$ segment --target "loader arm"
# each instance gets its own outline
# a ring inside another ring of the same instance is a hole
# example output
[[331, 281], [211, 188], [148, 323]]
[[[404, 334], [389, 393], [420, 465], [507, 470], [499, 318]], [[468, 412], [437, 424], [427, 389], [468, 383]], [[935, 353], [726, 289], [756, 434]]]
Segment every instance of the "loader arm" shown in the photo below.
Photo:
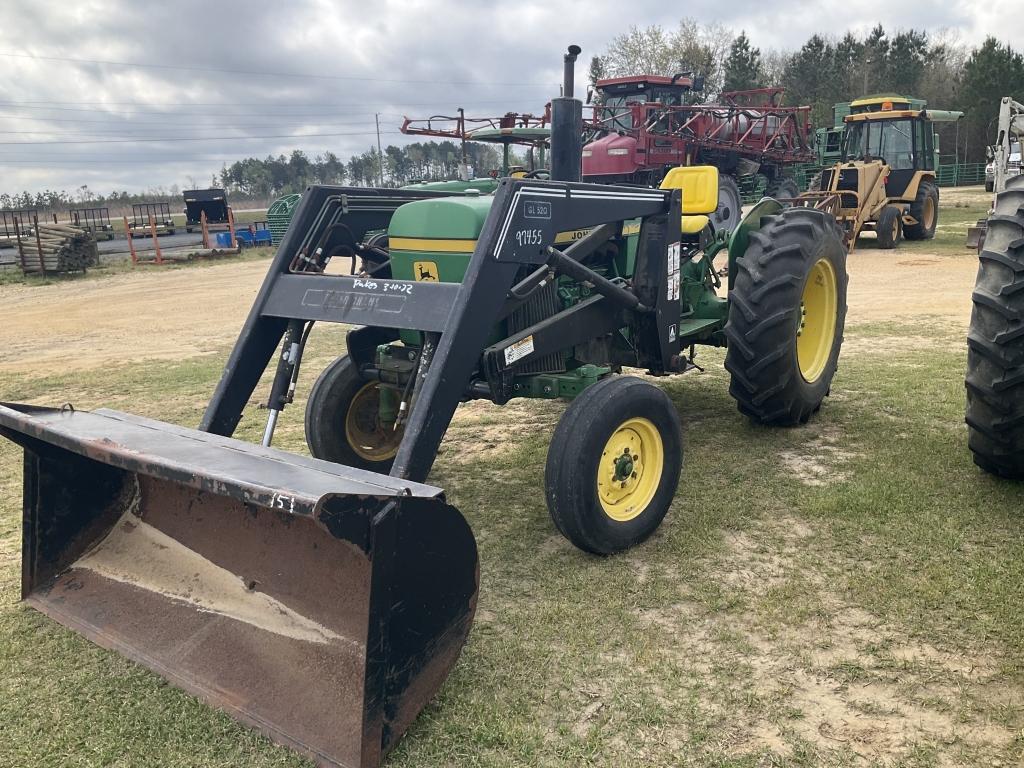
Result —
[[509, 292], [522, 268], [547, 264], [554, 258], [547, 250], [559, 232], [592, 228], [638, 218], [642, 221], [632, 292], [647, 311], [634, 313], [632, 321], [644, 330], [639, 336], [650, 348], [644, 352], [666, 371], [680, 348], [676, 334], [667, 332], [679, 320], [679, 292], [666, 291], [674, 268], [678, 283], [679, 192], [531, 180], [505, 179], [500, 184], [461, 283], [421, 282], [292, 272], [289, 268], [298, 253], [306, 252], [318, 243], [326, 226], [341, 225], [354, 235], [385, 227], [400, 204], [431, 195], [316, 187], [308, 190], [265, 281], [201, 423], [201, 430], [230, 435], [290, 322], [331, 322], [386, 329], [404, 329], [440, 334], [426, 370], [421, 370], [417, 398], [391, 472], [394, 477], [425, 480], [456, 408], [480, 365], [492, 327], [504, 314]]
[[[270, 267], [199, 426], [200, 430], [231, 437], [239, 422], [244, 408], [281, 341], [290, 319], [305, 314], [309, 320], [329, 320], [330, 306], [322, 306], [336, 294], [310, 294], [310, 300], [322, 297], [321, 306], [302, 304], [306, 291], [312, 284], [303, 283], [297, 287], [303, 291], [290, 299], [290, 281], [297, 277], [290, 268], [294, 259], [301, 255], [310, 256], [318, 247], [328, 251], [345, 247], [360, 240], [367, 232], [386, 228], [394, 211], [407, 202], [450, 195], [442, 192], [315, 186], [307, 189]], [[303, 280], [322, 279], [320, 291], [333, 291], [341, 278], [305, 274]], [[282, 306], [294, 307], [295, 315], [283, 313]], [[359, 322], [358, 313], [354, 312], [353, 322]]]

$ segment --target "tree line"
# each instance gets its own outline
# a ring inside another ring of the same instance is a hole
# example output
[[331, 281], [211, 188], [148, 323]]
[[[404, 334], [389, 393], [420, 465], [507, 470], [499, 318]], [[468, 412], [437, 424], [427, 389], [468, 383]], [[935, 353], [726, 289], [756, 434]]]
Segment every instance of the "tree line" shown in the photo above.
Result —
[[[252, 195], [278, 195], [301, 191], [310, 184], [347, 184], [357, 186], [383, 186], [396, 187], [419, 181], [436, 181], [458, 178], [462, 159], [462, 147], [454, 141], [418, 142], [402, 146], [388, 145], [380, 153], [375, 146], [344, 161], [329, 152], [310, 158], [298, 149], [287, 156], [243, 159], [223, 168], [220, 173], [220, 182], [226, 189]], [[467, 142], [465, 148], [467, 161], [478, 177], [501, 167], [501, 153], [490, 145]]]
[[689, 70], [706, 78], [703, 100], [712, 101], [728, 91], [777, 86], [786, 88], [786, 104], [811, 106], [812, 122], [817, 128], [833, 124], [833, 105], [872, 94], [893, 93], [927, 100], [929, 108], [964, 111], [966, 117], [957, 124], [939, 126], [943, 162], [984, 162], [986, 145], [992, 143], [999, 101], [1004, 95], [1024, 99], [1024, 54], [990, 36], [978, 47], [967, 46], [951, 32], [930, 33], [912, 29], [891, 33], [879, 24], [863, 37], [848, 32], [840, 38], [815, 33], [797, 51], [761, 50], [753, 45], [744, 30], [737, 34], [719, 24], [703, 24], [684, 18], [674, 31], [657, 26], [633, 27], [612, 40], [605, 53], [590, 60], [591, 83], [598, 78], [644, 73], [668, 75]]

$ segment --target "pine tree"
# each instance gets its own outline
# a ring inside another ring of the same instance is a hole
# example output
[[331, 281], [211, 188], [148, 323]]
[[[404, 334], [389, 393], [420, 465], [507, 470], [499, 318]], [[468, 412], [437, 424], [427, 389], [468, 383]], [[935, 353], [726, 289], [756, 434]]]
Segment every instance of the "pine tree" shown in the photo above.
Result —
[[723, 87], [725, 91], [747, 90], [764, 87], [763, 69], [760, 58], [760, 50], [752, 46], [744, 31], [739, 34], [732, 42], [724, 70], [724, 83]]
[[973, 150], [970, 160], [979, 160], [984, 146], [995, 140], [990, 130], [998, 113], [1001, 98], [1005, 96], [1019, 96], [1024, 90], [1024, 56], [1007, 45], [1003, 45], [993, 37], [988, 37], [980, 47], [974, 50], [964, 66], [960, 106], [965, 113], [972, 140], [970, 146]]

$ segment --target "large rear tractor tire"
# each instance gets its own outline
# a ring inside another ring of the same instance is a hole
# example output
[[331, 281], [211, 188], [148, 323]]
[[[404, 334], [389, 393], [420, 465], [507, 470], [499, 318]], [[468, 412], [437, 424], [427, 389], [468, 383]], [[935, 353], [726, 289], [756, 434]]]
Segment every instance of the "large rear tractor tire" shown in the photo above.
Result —
[[731, 232], [739, 225], [742, 217], [742, 196], [736, 179], [722, 172], [719, 177], [719, 192], [718, 207], [715, 212], [711, 214], [711, 220], [715, 230]]
[[557, 529], [575, 546], [592, 554], [609, 555], [624, 550], [648, 538], [656, 530], [668, 511], [677, 487], [683, 459], [681, 427], [676, 409], [664, 391], [638, 378], [614, 375], [583, 391], [568, 407], [556, 427], [548, 451], [545, 472], [545, 488], [550, 515]]
[[987, 472], [1004, 478], [1024, 479], [1024, 175], [1009, 181], [1005, 191], [997, 196], [993, 215], [988, 220], [988, 227], [977, 275], [968, 340], [966, 421], [969, 427], [969, 446], [976, 464]]
[[383, 424], [380, 419], [380, 383], [363, 380], [348, 355], [337, 358], [321, 373], [310, 392], [305, 415], [305, 432], [307, 445], [314, 457], [332, 462], [385, 473], [389, 472], [404, 432], [401, 427], [396, 431], [391, 424]]
[[759, 423], [785, 425], [805, 423], [827, 395], [838, 364], [847, 307], [846, 250], [841, 229], [830, 215], [813, 209], [793, 207], [765, 219], [761, 229], [750, 234], [750, 245], [737, 262], [737, 277], [730, 295], [729, 318], [725, 330], [728, 345], [725, 366], [731, 375], [730, 391], [740, 411]]
[[904, 226], [904, 235], [907, 240], [926, 240], [934, 238], [939, 214], [939, 189], [932, 181], [925, 180], [920, 183], [915, 201], [910, 205], [909, 213], [918, 223]]

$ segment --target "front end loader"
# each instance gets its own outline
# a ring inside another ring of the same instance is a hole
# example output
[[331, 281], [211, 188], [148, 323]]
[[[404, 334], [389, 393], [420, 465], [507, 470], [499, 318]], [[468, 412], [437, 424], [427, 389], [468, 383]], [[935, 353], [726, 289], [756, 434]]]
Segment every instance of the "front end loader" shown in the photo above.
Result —
[[[543, 476], [552, 525], [584, 551], [608, 556], [645, 540], [657, 529], [674, 500], [683, 463], [680, 417], [664, 390], [627, 371], [660, 377], [694, 370], [697, 345], [723, 346], [739, 411], [762, 424], [804, 423], [821, 407], [836, 371], [846, 311], [846, 250], [836, 220], [822, 212], [763, 200], [731, 235], [712, 228], [719, 180], [715, 168], [678, 168], [667, 176], [660, 190], [579, 183], [579, 105], [568, 73], [564, 97], [553, 102], [552, 175], [557, 181], [503, 178], [493, 195], [323, 186], [306, 189], [197, 431], [111, 411], [87, 412], [12, 404], [0, 405], [0, 431], [25, 449], [25, 530], [23, 595], [30, 605], [328, 766], [375, 766], [442, 684], [468, 635], [479, 586], [475, 540], [463, 516], [427, 480], [440, 443], [460, 403], [479, 398], [501, 405], [516, 397], [570, 400], [554, 432]], [[312, 385], [305, 416], [310, 459], [270, 448], [277, 422], [299, 386], [300, 363], [312, 328], [320, 322], [348, 325], [347, 346]], [[231, 438], [266, 368], [276, 361], [263, 446]]]
[[846, 116], [842, 146], [843, 159], [831, 168], [824, 170], [816, 187], [799, 197], [799, 204], [824, 210], [836, 218], [844, 229], [846, 242], [852, 252], [862, 232], [874, 231], [879, 249], [895, 249], [903, 239], [924, 240], [934, 238], [939, 216], [939, 194], [935, 173], [937, 139], [932, 128], [933, 123], [955, 121], [963, 115], [959, 112], [895, 108], [891, 101], [882, 103], [878, 111], [864, 111]]

